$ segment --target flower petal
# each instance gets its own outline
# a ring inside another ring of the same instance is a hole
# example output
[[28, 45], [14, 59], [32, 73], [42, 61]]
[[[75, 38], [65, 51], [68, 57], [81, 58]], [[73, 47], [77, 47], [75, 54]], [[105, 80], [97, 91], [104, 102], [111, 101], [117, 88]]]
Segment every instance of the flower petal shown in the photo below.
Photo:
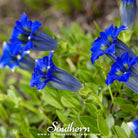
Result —
[[35, 31], [39, 29], [42, 25], [40, 22], [36, 21], [34, 21], [32, 25], [31, 32], [31, 37]]
[[101, 50], [97, 51], [99, 52], [93, 53], [92, 52], [91, 61], [94, 66], [95, 60], [100, 59], [98, 58], [104, 54], [105, 53]]

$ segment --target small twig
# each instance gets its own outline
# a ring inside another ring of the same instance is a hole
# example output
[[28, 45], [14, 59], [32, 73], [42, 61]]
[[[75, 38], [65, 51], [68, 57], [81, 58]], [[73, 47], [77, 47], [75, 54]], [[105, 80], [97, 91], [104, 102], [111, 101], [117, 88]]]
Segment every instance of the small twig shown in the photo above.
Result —
[[[110, 114], [113, 104], [113, 102], [112, 100], [109, 108], [108, 113], [109, 114]], [[113, 97], [116, 97], [118, 93], [119, 92], [115, 92]]]
[[68, 59], [67, 57], [66, 61], [69, 65], [72, 70], [75, 71], [76, 71], [76, 67], [75, 66], [69, 57]]
[[40, 125], [38, 128], [39, 130], [43, 130], [42, 129], [45, 124], [47, 120], [44, 120]]

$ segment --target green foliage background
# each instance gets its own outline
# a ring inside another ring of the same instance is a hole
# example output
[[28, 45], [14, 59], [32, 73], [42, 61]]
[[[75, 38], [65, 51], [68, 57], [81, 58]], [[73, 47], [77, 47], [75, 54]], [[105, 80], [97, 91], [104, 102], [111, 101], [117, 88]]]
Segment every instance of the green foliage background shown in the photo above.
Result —
[[[92, 42], [99, 36], [100, 27], [95, 23], [97, 30], [95, 30], [94, 34], [84, 33], [80, 26], [75, 23], [72, 23], [71, 29], [64, 26], [60, 26], [61, 36], [56, 36], [51, 32], [49, 28], [45, 28], [45, 32], [58, 40], [58, 49], [54, 53], [53, 61], [57, 67], [62, 69], [71, 74], [79, 80], [80, 80], [83, 86], [79, 93], [74, 93], [69, 91], [59, 90], [53, 88], [47, 85], [41, 92], [36, 89], [29, 86], [32, 73], [20, 69], [16, 69], [15, 72], [11, 72], [9, 68], [1, 69], [0, 70], [0, 138], [23, 138], [21, 137], [30, 138], [48, 137], [53, 138], [62, 138], [66, 136], [57, 136], [51, 133], [51, 136], [38, 136], [37, 133], [47, 133], [47, 129], [55, 120], [60, 122], [59, 127], [67, 127], [72, 121], [74, 127], [90, 127], [92, 135], [83, 137], [96, 138], [100, 137], [109, 138], [136, 138], [135, 134], [129, 128], [126, 123], [137, 118], [138, 110], [138, 95], [133, 92], [122, 83], [115, 81], [111, 86], [107, 87], [105, 80], [108, 72], [109, 72], [112, 61], [105, 56], [97, 60], [94, 67], [90, 61], [91, 54], [90, 50]], [[120, 34], [119, 38], [134, 50], [134, 51], [138, 56], [138, 48], [134, 45], [137, 41], [138, 34], [137, 32], [138, 24], [136, 24], [133, 32], [124, 31]], [[1, 33], [1, 41], [6, 41], [8, 40], [6, 35]], [[35, 58], [40, 58], [49, 54], [48, 52], [43, 52]], [[81, 6], [71, 0], [77, 10], [81, 10]], [[121, 23], [119, 19], [115, 19], [114, 24], [119, 27]], [[82, 136], [77, 133], [73, 133], [74, 137], [81, 138]], [[24, 1], [34, 9], [36, 4], [30, 5], [29, 1]], [[64, 11], [68, 12], [67, 3]], [[50, 0], [50, 4], [52, 4], [56, 1]], [[60, 6], [66, 1], [62, 1]], [[41, 5], [41, 1], [37, 3]], [[57, 9], [58, 5], [56, 5]]]

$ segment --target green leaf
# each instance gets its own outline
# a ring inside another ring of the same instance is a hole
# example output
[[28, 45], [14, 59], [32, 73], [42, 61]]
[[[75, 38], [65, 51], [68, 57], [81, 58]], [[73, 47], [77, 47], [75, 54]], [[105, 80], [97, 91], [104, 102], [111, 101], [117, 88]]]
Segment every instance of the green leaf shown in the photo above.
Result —
[[75, 119], [74, 117], [74, 121], [77, 127], [80, 126], [78, 127], [83, 127], [82, 123], [81, 122], [79, 117], [77, 115]]
[[70, 29], [66, 27], [62, 26], [60, 29], [64, 37], [68, 40], [69, 40], [69, 43], [73, 44], [74, 42], [73, 43], [72, 33]]
[[86, 96], [87, 98], [87, 96], [91, 91], [91, 89], [86, 86], [84, 86], [81, 90], [80, 88], [79, 94], [82, 96]]
[[[0, 134], [0, 138], [7, 138], [7, 132], [6, 132], [6, 127], [3, 126], [0, 126], [0, 132], [1, 134]], [[2, 136], [1, 135], [2, 135]]]
[[4, 101], [6, 98], [6, 94], [0, 93], [0, 102]]
[[73, 108], [79, 110], [81, 109], [81, 103], [80, 102], [76, 97], [72, 96], [62, 96], [61, 99], [61, 101], [64, 106], [65, 107], [69, 108]]
[[101, 114], [98, 114], [97, 119], [97, 123], [99, 132], [104, 136], [109, 136], [109, 132], [110, 132], [109, 128], [105, 120]]
[[24, 137], [29, 138], [33, 138], [29, 130], [29, 128], [28, 128], [24, 125], [23, 124], [20, 126], [20, 130]]
[[8, 121], [9, 119], [8, 113], [7, 112], [2, 104], [0, 104], [0, 115], [3, 120], [4, 121]]
[[40, 113], [39, 115], [29, 114], [29, 115], [28, 119], [30, 124], [34, 123], [32, 124], [39, 123], [44, 119], [42, 115], [41, 117]]
[[126, 133], [130, 138], [131, 136], [131, 130], [127, 124], [123, 122], [121, 126], [121, 128], [123, 128]]
[[129, 138], [125, 131], [124, 130], [124, 129], [118, 126], [114, 126], [114, 128], [113, 129], [118, 138]]
[[16, 72], [17, 72], [21, 73], [22, 77], [27, 81], [30, 82], [30, 81], [32, 74], [29, 72], [25, 70], [18, 68], [17, 67]]
[[119, 35], [120, 40], [121, 40], [126, 44], [128, 44], [130, 42], [133, 32], [132, 30], [125, 30], [127, 31], [122, 31]]
[[70, 124], [71, 121], [67, 119], [68, 118], [64, 116], [62, 112], [61, 114], [61, 112], [57, 110], [56, 112], [59, 119], [65, 124]]
[[91, 135], [87, 137], [89, 138], [97, 138], [99, 137], [95, 134], [91, 134]]
[[112, 128], [113, 125], [114, 127], [115, 121], [113, 117], [112, 114], [109, 114], [106, 119], [106, 121], [110, 129]]
[[[72, 33], [78, 43], [81, 39], [80, 38], [84, 35], [82, 30], [80, 26], [78, 24], [74, 23], [72, 23]], [[77, 33], [76, 34], [76, 32], [77, 32]]]
[[134, 105], [128, 100], [124, 99], [120, 97], [117, 98], [116, 97], [114, 101], [116, 105], [120, 107], [122, 111], [129, 113], [132, 113], [130, 114], [134, 115], [136, 114], [136, 110]]
[[[51, 137], [47, 135], [45, 135], [44, 136], [45, 132], [43, 132], [37, 129], [29, 129], [30, 132], [34, 138], [44, 138], [42, 137], [47, 138]], [[43, 135], [41, 135], [42, 133]]]
[[0, 138], [4, 138], [4, 136], [3, 136], [1, 128], [0, 129]]
[[114, 20], [114, 25], [117, 25], [115, 26], [120, 27], [122, 23], [121, 22], [120, 18], [117, 18], [117, 16]]
[[[36, 89], [37, 88], [34, 88], [30, 87], [28, 82], [26, 81], [21, 81], [19, 84], [20, 87], [24, 93], [24, 95], [28, 98], [30, 98], [35, 101], [36, 104], [38, 101], [39, 101], [37, 96], [38, 92]], [[29, 91], [28, 92], [28, 90], [29, 90]]]
[[83, 126], [88, 127], [90, 128], [90, 132], [93, 133], [98, 133], [99, 131], [98, 130], [97, 123], [96, 119], [88, 116], [80, 116], [79, 118]]
[[58, 109], [62, 109], [63, 107], [60, 101], [60, 97], [56, 89], [53, 88], [49, 86], [50, 87], [47, 86], [42, 92], [42, 98], [46, 103], [51, 105], [52, 106], [56, 107]]
[[98, 110], [94, 104], [89, 103], [85, 103], [85, 105], [88, 109], [88, 110], [92, 116], [97, 117], [98, 111]]
[[78, 72], [80, 79], [85, 82], [92, 82], [93, 80], [91, 72], [88, 71], [83, 69], [79, 69]]

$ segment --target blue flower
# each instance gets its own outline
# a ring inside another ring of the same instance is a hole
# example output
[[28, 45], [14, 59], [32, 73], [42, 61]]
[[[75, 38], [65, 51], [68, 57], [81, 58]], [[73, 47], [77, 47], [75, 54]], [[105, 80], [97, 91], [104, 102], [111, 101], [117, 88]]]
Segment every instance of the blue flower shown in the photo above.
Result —
[[11, 46], [13, 50], [12, 49], [12, 54], [15, 56], [19, 54], [20, 52], [27, 51], [31, 49], [37, 50], [40, 51], [48, 51], [57, 49], [57, 41], [51, 37], [47, 35], [47, 34], [40, 30], [38, 29], [43, 25], [37, 21], [32, 22], [32, 21], [28, 19], [27, 15], [24, 13], [23, 13], [20, 19], [20, 21], [16, 21], [16, 24], [13, 30], [11, 39], [10, 40], [12, 45]]
[[51, 86], [58, 89], [72, 91], [76, 92], [82, 87], [80, 82], [72, 76], [66, 72], [58, 68], [54, 65], [52, 61], [53, 54], [54, 53], [50, 52], [49, 56], [43, 57], [44, 58], [39, 58], [36, 62], [35, 69], [34, 67], [34, 72], [31, 79], [30, 86], [32, 87], [36, 86], [38, 90], [41, 90], [47, 85]]
[[124, 25], [129, 28], [133, 27], [135, 21], [136, 13], [136, 0], [122, 0], [120, 4], [120, 13], [123, 24]]
[[127, 52], [133, 57], [135, 57], [136, 56], [132, 50], [120, 40], [117, 37], [121, 31], [126, 29], [126, 27], [125, 26], [121, 26], [118, 28], [115, 26], [114, 28], [113, 25], [110, 26], [110, 27], [105, 30], [105, 32], [101, 32], [99, 37], [93, 42], [91, 50], [92, 54], [91, 57], [91, 61], [93, 65], [97, 59], [101, 56], [105, 54], [109, 57], [114, 61], [116, 61], [117, 57], [121, 57], [122, 55], [123, 54]]
[[5, 66], [8, 66], [11, 70], [15, 70], [14, 69], [19, 67], [20, 68], [31, 71], [33, 71], [34, 67], [35, 67], [35, 63], [33, 59], [27, 54], [29, 52], [24, 52], [20, 54], [16, 55], [18, 56], [13, 56], [11, 53], [12, 49], [11, 51], [11, 44], [6, 42], [4, 42], [3, 45], [3, 52], [2, 56], [0, 60], [0, 68], [5, 68]]
[[130, 128], [130, 129], [134, 131], [137, 136], [137, 138], [138, 138], [138, 119], [136, 120], [135, 120], [132, 122], [128, 122], [127, 124]]
[[121, 58], [118, 57], [116, 61], [111, 67], [111, 69], [109, 73], [108, 74], [106, 81], [107, 85], [112, 84], [114, 80], [116, 80], [120, 81], [125, 82], [126, 85], [135, 92], [138, 93], [138, 82], [137, 84], [138, 80], [138, 57], [136, 57], [132, 58], [128, 53], [124, 53], [126, 54], [123, 54]]

